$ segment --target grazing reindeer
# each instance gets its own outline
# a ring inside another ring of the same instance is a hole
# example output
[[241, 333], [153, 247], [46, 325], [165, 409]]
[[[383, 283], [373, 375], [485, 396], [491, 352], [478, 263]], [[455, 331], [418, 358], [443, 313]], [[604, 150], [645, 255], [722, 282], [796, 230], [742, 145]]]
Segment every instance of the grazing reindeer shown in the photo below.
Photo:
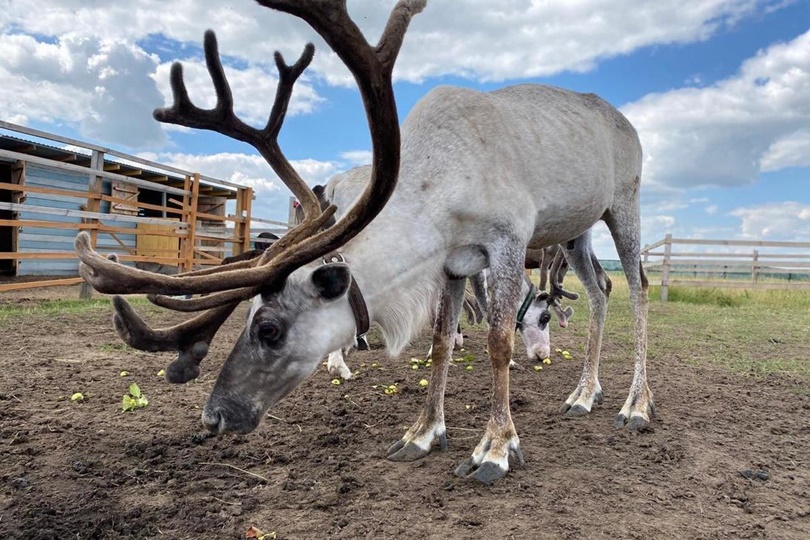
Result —
[[[561, 326], [565, 327], [573, 312], [570, 307], [563, 311], [559, 305], [559, 301], [563, 296], [574, 299], [579, 298], [576, 294], [563, 290], [561, 285], [563, 274], [557, 281], [560, 286], [552, 291], [551, 295], [539, 292], [527, 277], [523, 281], [519, 297], [515, 308], [518, 314], [517, 321], [517, 330], [522, 336], [529, 360], [540, 360], [550, 357], [549, 323], [551, 318], [550, 311], [555, 311]], [[369, 166], [360, 166], [334, 176], [327, 182], [325, 189], [319, 185], [312, 187], [323, 209], [331, 202], [337, 207], [335, 218], [339, 219], [346, 209], [350, 209], [359, 197], [370, 180], [371, 170]], [[328, 355], [327, 370], [332, 375], [338, 375], [347, 381], [353, 375], [345, 362], [344, 355], [349, 349], [334, 351]], [[478, 300], [477, 304], [482, 316], [486, 315], [488, 303], [486, 297], [486, 283], [483, 271], [468, 278]], [[458, 325], [454, 338], [454, 348], [461, 348], [463, 341], [460, 328]], [[432, 356], [432, 347], [427, 356]]]
[[[369, 46], [339, 0], [260, 0], [261, 4], [301, 16], [320, 33], [356, 77], [368, 117], [373, 149], [372, 179], [360, 200], [333, 227], [317, 232], [334, 208], [321, 212], [316, 199], [282, 155], [276, 141], [293, 83], [313, 57], [311, 48], [291, 67], [277, 56], [280, 79], [271, 118], [263, 131], [247, 126], [234, 116], [231, 94], [212, 33], [205, 35], [206, 60], [217, 92], [218, 106], [205, 112], [190, 103], [178, 64], [172, 68], [173, 107], [155, 112], [159, 120], [221, 132], [254, 145], [304, 205], [306, 219], [257, 259], [176, 276], [155, 275], [109, 261], [90, 249], [88, 234], [80, 234], [76, 241], [82, 276], [101, 292], [148, 293], [155, 304], [184, 311], [209, 310], [194, 319], [168, 329], [152, 330], [118, 297], [115, 302], [117, 331], [131, 344], [185, 349], [208, 340], [241, 299], [253, 297], [253, 304], [242, 334], [225, 362], [202, 414], [203, 424], [214, 433], [248, 432], [256, 428], [268, 409], [313, 373], [324, 354], [350, 343], [369, 321], [378, 323], [391, 353], [400, 353], [439, 300], [433, 341], [434, 357], [426, 405], [407, 433], [388, 450], [391, 461], [415, 460], [428, 454], [434, 443], [447, 447], [443, 405], [452, 338], [460, 312], [466, 278], [489, 266], [492, 278], [488, 346], [493, 372], [492, 412], [481, 441], [455, 472], [488, 483], [507, 474], [510, 455], [522, 462], [519, 440], [509, 409], [509, 369], [525, 251], [575, 239], [566, 259], [588, 289], [591, 308], [586, 368], [571, 406], [590, 409], [598, 390], [597, 371], [606, 303], [600, 295], [590, 255], [589, 229], [599, 218], [605, 221], [613, 236], [628, 281], [635, 322], [635, 372], [628, 397], [616, 421], [635, 430], [649, 424], [653, 400], [646, 378], [647, 283], [640, 264], [639, 201], [641, 150], [637, 134], [623, 115], [598, 97], [540, 85], [520, 85], [486, 93], [451, 87], [438, 87], [419, 100], [399, 131], [391, 82], [393, 63], [412, 15], [424, 8], [424, 0], [399, 0], [376, 47]], [[165, 295], [218, 292], [205, 297], [183, 300]], [[407, 228], [409, 246], [389, 241]]]

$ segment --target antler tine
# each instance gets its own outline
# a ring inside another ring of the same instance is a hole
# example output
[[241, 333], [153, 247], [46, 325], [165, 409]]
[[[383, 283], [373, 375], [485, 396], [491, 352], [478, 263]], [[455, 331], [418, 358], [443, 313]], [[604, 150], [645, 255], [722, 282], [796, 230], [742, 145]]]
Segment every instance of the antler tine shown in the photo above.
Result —
[[411, 19], [426, 7], [426, 0], [400, 0], [391, 13], [385, 31], [375, 49], [370, 46], [348, 13], [345, 0], [256, 0], [262, 5], [298, 16], [310, 24], [336, 53], [355, 77], [363, 100], [372, 140], [373, 155], [371, 180], [358, 201], [337, 224], [313, 236], [306, 238], [289, 252], [285, 251], [277, 270], [267, 276], [267, 281], [284, 278], [294, 269], [340, 247], [363, 230], [382, 209], [393, 191], [398, 177], [400, 152], [400, 132], [391, 79], [394, 62]]
[[[320, 213], [317, 199], [278, 149], [276, 137], [285, 116], [293, 85], [312, 59], [312, 46], [307, 46], [298, 62], [288, 68], [280, 54], [276, 55], [279, 77], [276, 98], [267, 124], [261, 132], [239, 120], [233, 112], [232, 95], [220, 60], [215, 34], [209, 31], [205, 36], [206, 61], [217, 95], [217, 105], [208, 111], [195, 107], [189, 98], [180, 64], [172, 65], [171, 80], [174, 102], [172, 107], [155, 110], [154, 117], [159, 121], [216, 131], [253, 145], [298, 198], [305, 210], [305, 220], [254, 261], [177, 276], [161, 276], [108, 261], [93, 251], [87, 233], [80, 233], [76, 240], [76, 249], [82, 262], [79, 273], [100, 292], [134, 293], [185, 294], [242, 289], [231, 296], [211, 295], [205, 306], [242, 296], [258, 285], [278, 283], [296, 268], [338, 247], [359, 233], [382, 209], [395, 187], [399, 170], [400, 134], [391, 78], [394, 63], [412, 17], [424, 9], [427, 0], [400, 0], [390, 15], [386, 28], [376, 48], [370, 46], [348, 14], [345, 0], [259, 0], [260, 4], [296, 15], [307, 21], [334, 50], [354, 75], [362, 96], [371, 133], [373, 152], [372, 179], [356, 205], [333, 227], [311, 237], [335, 212], [334, 205]], [[122, 298], [116, 304], [116, 326], [123, 339], [133, 347], [154, 350], [180, 350], [179, 362], [190, 355], [198, 362], [205, 356], [209, 341], [239, 302], [225, 303], [175, 327], [153, 330], [140, 319]]]
[[266, 127], [260, 130], [248, 125], [234, 114], [232, 92], [221, 62], [216, 35], [212, 30], [206, 30], [204, 38], [204, 47], [206, 63], [217, 97], [217, 102], [214, 108], [206, 110], [195, 106], [189, 98], [183, 76], [182, 65], [178, 62], [173, 64], [170, 77], [174, 101], [173, 106], [155, 110], [153, 114], [156, 120], [188, 127], [211, 130], [250, 144], [256, 148], [303, 205], [306, 215], [312, 220], [320, 211], [317, 199], [305, 183], [284, 157], [277, 145], [277, 136], [286, 114], [294, 84], [313, 59], [315, 46], [307, 44], [297, 62], [291, 66], [286, 65], [280, 52], [275, 52], [275, 59], [279, 74], [275, 100]]
[[562, 297], [575, 300], [579, 299], [579, 294], [563, 289], [563, 281], [568, 268], [568, 264], [563, 252], [563, 249], [559, 249], [555, 255], [549, 274], [549, 280], [550, 296], [553, 303], [559, 304]]
[[199, 376], [199, 363], [207, 354], [209, 345], [219, 329], [239, 304], [236, 302], [215, 308], [182, 323], [168, 328], [154, 329], [148, 326], [123, 297], [113, 296], [113, 304], [116, 312], [113, 319], [114, 325], [119, 335], [126, 344], [137, 349], [151, 352], [177, 350], [179, 357], [166, 367], [166, 377], [169, 382], [184, 383]]
[[211, 295], [188, 299], [176, 298], [165, 295], [147, 295], [148, 300], [155, 305], [177, 311], [186, 312], [190, 312], [206, 310], [223, 305], [244, 300], [256, 296], [259, 292], [259, 287], [246, 287], [222, 292]]

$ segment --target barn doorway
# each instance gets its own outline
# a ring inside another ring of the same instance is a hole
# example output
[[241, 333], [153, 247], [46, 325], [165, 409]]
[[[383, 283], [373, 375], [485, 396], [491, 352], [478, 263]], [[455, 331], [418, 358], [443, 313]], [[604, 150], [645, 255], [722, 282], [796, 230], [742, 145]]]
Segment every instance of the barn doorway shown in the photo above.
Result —
[[[16, 251], [15, 242], [16, 228], [9, 225], [0, 225], [0, 253], [13, 253]], [[15, 261], [10, 259], [0, 259], [0, 275], [5, 276], [11, 276], [15, 275]], [[0, 183], [12, 183], [12, 163], [0, 163]], [[0, 189], [0, 203], [11, 203], [13, 192], [6, 189]], [[9, 209], [2, 208], [0, 211], [0, 220], [12, 220], [14, 212]]]

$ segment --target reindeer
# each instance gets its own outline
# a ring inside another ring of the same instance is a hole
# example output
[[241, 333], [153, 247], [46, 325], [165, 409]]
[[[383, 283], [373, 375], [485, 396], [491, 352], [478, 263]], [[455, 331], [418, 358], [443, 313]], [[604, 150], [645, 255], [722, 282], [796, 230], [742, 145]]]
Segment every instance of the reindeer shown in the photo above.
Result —
[[[508, 474], [510, 456], [523, 463], [519, 440], [509, 409], [509, 369], [526, 248], [544, 247], [575, 239], [565, 257], [588, 291], [591, 308], [585, 370], [566, 407], [577, 414], [588, 412], [601, 392], [597, 375], [606, 306], [590, 256], [590, 226], [603, 219], [612, 233], [627, 278], [635, 322], [635, 370], [628, 397], [615, 422], [636, 430], [648, 425], [654, 409], [646, 374], [647, 281], [640, 264], [639, 197], [642, 152], [636, 131], [620, 112], [596, 96], [540, 85], [519, 85], [485, 93], [446, 86], [433, 89], [416, 104], [399, 130], [391, 79], [392, 68], [411, 17], [425, 8], [425, 0], [399, 0], [376, 47], [369, 45], [346, 11], [345, 0], [259, 0], [260, 4], [299, 16], [311, 25], [346, 64], [358, 83], [369, 123], [373, 154], [371, 179], [359, 201], [331, 228], [317, 231], [335, 212], [332, 206], [321, 212], [316, 198], [283, 155], [276, 142], [294, 82], [313, 58], [311, 44], [292, 67], [276, 54], [280, 83], [266, 128], [252, 128], [236, 118], [213, 32], [205, 33], [205, 54], [218, 99], [212, 110], [200, 110], [189, 101], [179, 63], [170, 72], [175, 104], [154, 114], [159, 121], [213, 130], [254, 145], [303, 205], [306, 219], [257, 259], [171, 276], [154, 275], [111, 261], [91, 250], [88, 234], [80, 233], [76, 241], [81, 275], [99, 291], [118, 294], [147, 293], [154, 304], [181, 311], [208, 311], [172, 328], [152, 330], [120, 296], [114, 299], [117, 332], [133, 347], [187, 350], [205, 346], [241, 299], [254, 298], [244, 329], [224, 364], [202, 412], [202, 422], [213, 434], [254, 431], [269, 408], [310, 376], [326, 353], [347, 345], [373, 321], [379, 325], [391, 355], [400, 353], [438, 302], [433, 341], [434, 356], [426, 404], [407, 433], [387, 451], [391, 461], [412, 461], [426, 456], [435, 444], [447, 448], [443, 403], [453, 335], [461, 309], [466, 278], [488, 267], [493, 280], [487, 344], [493, 372], [492, 412], [481, 441], [454, 472], [488, 484]], [[168, 295], [215, 292], [203, 298], [179, 299]], [[408, 228], [407, 247], [389, 240]]]
[[[526, 276], [523, 280], [516, 308], [517, 314], [517, 330], [521, 335], [529, 360], [541, 360], [550, 357], [549, 323], [551, 319], [550, 311], [554, 311], [561, 327], [566, 327], [573, 312], [572, 308], [561, 309], [560, 299], [564, 297], [576, 300], [578, 295], [563, 289], [562, 284], [564, 273], [558, 265], [558, 273], [550, 294], [539, 291]], [[369, 166], [359, 166], [332, 177], [325, 186], [317, 185], [313, 187], [313, 191], [318, 199], [322, 209], [327, 207], [331, 201], [337, 208], [334, 218], [339, 219], [346, 210], [351, 208], [370, 180], [371, 170]], [[486, 317], [488, 309], [486, 278], [486, 269], [468, 278], [470, 292], [466, 291], [463, 307], [468, 314], [468, 321], [480, 322]], [[349, 347], [329, 353], [327, 363], [327, 372], [347, 380], [353, 376], [345, 361], [344, 356], [348, 353]], [[452, 341], [456, 350], [463, 346], [463, 338], [459, 325]], [[432, 346], [425, 356], [432, 357]], [[543, 284], [540, 289], [546, 289]]]

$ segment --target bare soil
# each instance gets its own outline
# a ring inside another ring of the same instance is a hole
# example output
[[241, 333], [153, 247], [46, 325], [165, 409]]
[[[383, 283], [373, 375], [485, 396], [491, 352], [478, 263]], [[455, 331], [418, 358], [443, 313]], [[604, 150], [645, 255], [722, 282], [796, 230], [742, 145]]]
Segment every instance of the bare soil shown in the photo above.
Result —
[[[198, 381], [175, 387], [156, 375], [173, 356], [124, 349], [112, 328], [108, 309], [95, 309], [88, 312], [8, 318], [0, 327], [0, 539], [119, 539], [123, 538], [242, 539], [252, 525], [281, 539], [361, 538], [670, 539], [749, 538], [810, 539], [810, 392], [806, 381], [777, 374], [756, 378], [689, 363], [689, 335], [683, 335], [683, 353], [650, 361], [650, 379], [659, 412], [651, 429], [637, 435], [611, 427], [625, 398], [632, 374], [631, 352], [613, 335], [606, 333], [601, 378], [606, 401], [585, 418], [568, 420], [557, 411], [579, 377], [579, 363], [555, 357], [541, 372], [516, 368], [512, 373], [512, 410], [527, 463], [491, 487], [453, 477], [453, 468], [473, 451], [488, 418], [490, 383], [482, 328], [467, 328], [466, 353], [474, 354], [473, 370], [451, 366], [446, 403], [450, 449], [409, 464], [387, 462], [384, 451], [416, 417], [426, 392], [418, 383], [428, 371], [412, 369], [408, 359], [423, 356], [430, 339], [426, 332], [399, 359], [389, 359], [372, 334], [372, 351], [354, 353], [349, 366], [361, 371], [354, 380], [333, 386], [324, 366], [273, 410], [258, 430], [246, 436], [214, 438], [201, 437], [200, 410], [244, 318], [237, 314], [221, 331]], [[121, 398], [134, 380], [150, 400], [147, 408], [121, 413]], [[581, 357], [582, 342], [569, 332], [555, 332], [554, 345]], [[41, 294], [2, 296], [0, 302], [37, 303]], [[381, 387], [397, 383], [398, 393], [385, 396]], [[73, 392], [83, 392], [84, 402], [70, 401]], [[169, 323], [171, 315], [149, 318]]]

